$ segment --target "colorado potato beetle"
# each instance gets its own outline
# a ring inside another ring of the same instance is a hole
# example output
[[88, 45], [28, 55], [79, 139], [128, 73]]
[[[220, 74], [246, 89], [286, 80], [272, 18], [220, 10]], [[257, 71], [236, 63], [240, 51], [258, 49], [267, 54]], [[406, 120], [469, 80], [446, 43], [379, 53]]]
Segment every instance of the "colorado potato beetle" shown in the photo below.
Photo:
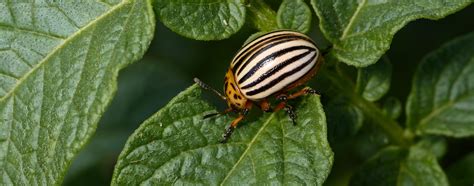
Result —
[[[224, 143], [228, 140], [240, 121], [245, 117], [254, 104], [266, 112], [272, 111], [276, 112], [284, 108], [295, 125], [296, 115], [292, 106], [288, 105], [287, 101], [306, 94], [316, 94], [315, 90], [308, 88], [303, 88], [289, 95], [289, 91], [302, 85], [308, 81], [319, 69], [323, 60], [319, 50], [311, 39], [307, 36], [297, 32], [285, 30], [281, 30], [265, 34], [244, 45], [238, 52], [233, 59], [226, 73], [224, 83], [224, 95], [196, 78], [194, 79], [196, 83], [204, 89], [212, 91], [227, 102], [228, 108], [222, 112], [208, 115], [204, 118], [221, 114], [225, 114], [233, 111], [239, 114], [226, 129], [221, 142]], [[272, 110], [268, 99], [274, 95], [279, 102]]]

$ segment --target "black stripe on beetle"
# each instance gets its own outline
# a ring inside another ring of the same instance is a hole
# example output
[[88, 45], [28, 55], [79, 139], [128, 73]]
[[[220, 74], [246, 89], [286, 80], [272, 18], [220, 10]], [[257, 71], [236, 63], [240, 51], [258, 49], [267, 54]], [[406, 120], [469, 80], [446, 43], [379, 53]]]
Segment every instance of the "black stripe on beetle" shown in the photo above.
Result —
[[[255, 90], [250, 91], [246, 94], [249, 95], [255, 95], [262, 92], [267, 90], [281, 81], [290, 76], [301, 70], [307, 66], [307, 65], [311, 64], [310, 61], [314, 59], [316, 55], [314, 55], [311, 59], [294, 69], [290, 71], [285, 73], [277, 78], [276, 78], [269, 83], [264, 85], [261, 87]], [[292, 81], [290, 84], [293, 83]]]
[[[287, 53], [299, 50], [305, 49], [309, 51], [315, 51], [315, 49], [307, 46], [291, 46], [293, 47], [285, 48], [284, 49], [273, 53], [267, 56], [266, 56], [250, 69], [238, 82], [240, 84], [242, 83], [253, 75], [254, 75], [256, 71], [263, 67], [266, 63], [269, 63], [276, 58]], [[238, 72], [236, 75], [240, 75]]]
[[270, 77], [284, 68], [289, 65], [307, 56], [307, 55], [316, 50], [309, 50], [301, 54], [294, 56], [291, 58], [275, 66], [275, 67], [261, 75], [258, 79], [242, 87], [242, 89], [246, 89], [251, 88], [259, 83], [260, 83]]

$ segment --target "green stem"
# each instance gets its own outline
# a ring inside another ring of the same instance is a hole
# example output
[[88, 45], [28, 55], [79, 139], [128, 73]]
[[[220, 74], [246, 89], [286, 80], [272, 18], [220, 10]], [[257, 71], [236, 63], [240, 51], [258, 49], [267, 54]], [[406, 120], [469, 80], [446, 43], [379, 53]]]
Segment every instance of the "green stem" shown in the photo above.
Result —
[[354, 91], [353, 91], [355, 86], [352, 81], [342, 76], [338, 73], [330, 73], [325, 69], [321, 71], [321, 75], [328, 79], [334, 87], [338, 92], [342, 93], [350, 99], [352, 103], [360, 109], [364, 114], [369, 119], [387, 134], [391, 142], [397, 145], [404, 147], [408, 147], [412, 142], [412, 135], [405, 135], [404, 131], [400, 125], [395, 121], [382, 112], [382, 110], [373, 103], [364, 99]]
[[270, 8], [270, 6], [266, 4], [263, 0], [249, 0], [247, 7], [249, 11], [249, 18], [254, 25], [258, 30], [266, 32], [271, 31], [278, 29], [277, 23], [276, 20], [276, 12]]

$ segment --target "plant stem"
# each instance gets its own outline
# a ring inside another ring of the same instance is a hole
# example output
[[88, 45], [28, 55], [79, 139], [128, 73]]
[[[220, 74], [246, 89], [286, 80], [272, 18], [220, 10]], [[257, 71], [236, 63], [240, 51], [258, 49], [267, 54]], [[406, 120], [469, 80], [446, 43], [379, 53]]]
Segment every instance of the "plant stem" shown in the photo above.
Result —
[[375, 104], [371, 102], [366, 100], [356, 93], [354, 88], [355, 86], [352, 82], [338, 73], [329, 73], [326, 68], [321, 71], [321, 75], [328, 79], [337, 91], [341, 93], [350, 98], [351, 102], [360, 109], [364, 114], [369, 119], [387, 134], [391, 142], [397, 145], [404, 147], [408, 147], [412, 142], [412, 136], [408, 136], [404, 134], [404, 131], [397, 122], [393, 120], [381, 111]]
[[270, 8], [270, 6], [266, 4], [263, 0], [249, 0], [247, 7], [249, 11], [249, 16], [247, 17], [251, 18], [251, 21], [258, 30], [266, 32], [271, 31], [278, 29], [277, 23], [276, 20], [276, 12]]

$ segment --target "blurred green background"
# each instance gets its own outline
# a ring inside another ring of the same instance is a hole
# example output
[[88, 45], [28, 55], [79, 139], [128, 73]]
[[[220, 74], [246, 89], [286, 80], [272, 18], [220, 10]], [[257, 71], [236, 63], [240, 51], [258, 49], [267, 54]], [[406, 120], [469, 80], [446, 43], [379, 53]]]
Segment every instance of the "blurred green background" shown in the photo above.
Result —
[[[111, 104], [103, 117], [93, 138], [77, 157], [74, 161], [66, 177], [64, 185], [110, 185], [111, 178], [115, 162], [127, 139], [141, 123], [161, 108], [173, 97], [193, 83], [193, 78], [198, 77], [212, 86], [221, 89], [225, 72], [233, 56], [244, 42], [255, 30], [249, 25], [245, 25], [237, 34], [226, 40], [208, 42], [191, 40], [177, 35], [158, 22], [156, 29], [156, 33], [149, 49], [142, 60], [135, 63], [122, 70], [118, 79], [118, 90]], [[404, 103], [410, 90], [412, 77], [417, 65], [424, 56], [444, 43], [456, 37], [474, 31], [474, 4], [463, 10], [438, 21], [426, 20], [418, 20], [410, 23], [396, 34], [387, 55], [393, 65], [392, 86], [387, 96], [393, 96], [399, 99]], [[340, 144], [331, 144], [336, 155], [333, 170], [325, 185], [344, 185], [354, 169], [385, 143], [384, 135], [372, 135], [378, 132], [368, 125], [365, 130], [360, 131], [360, 136], [367, 135], [360, 140], [363, 144], [356, 150], [347, 148]], [[447, 153], [440, 161], [441, 167], [446, 168], [468, 153], [474, 151], [474, 137], [465, 139], [447, 139], [448, 145]], [[324, 39], [317, 25], [317, 19], [313, 12], [313, 26], [310, 35], [322, 48], [328, 44]], [[224, 103], [217, 103], [216, 108], [224, 109]], [[278, 6], [278, 2], [272, 2], [275, 10]], [[317, 85], [318, 77], [310, 82]], [[403, 121], [404, 117], [399, 118]]]

